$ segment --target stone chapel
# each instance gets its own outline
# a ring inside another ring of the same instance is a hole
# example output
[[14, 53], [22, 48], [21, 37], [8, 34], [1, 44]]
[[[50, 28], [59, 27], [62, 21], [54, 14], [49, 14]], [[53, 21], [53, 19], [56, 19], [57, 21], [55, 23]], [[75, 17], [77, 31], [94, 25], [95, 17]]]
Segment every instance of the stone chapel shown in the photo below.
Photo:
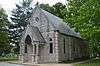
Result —
[[80, 34], [74, 31], [74, 28], [70, 28], [68, 24], [63, 21], [64, 20], [44, 10], [37, 6], [37, 7], [34, 8], [32, 15], [32, 17], [31, 17], [29, 22], [30, 22], [27, 26], [23, 32], [22, 38], [21, 41], [19, 45], [20, 45], [20, 54], [19, 61], [22, 63], [27, 63], [27, 62], [35, 64], [40, 63], [57, 63], [65, 61], [72, 60], [87, 58], [89, 56], [88, 53], [88, 46], [84, 40], [82, 40]]

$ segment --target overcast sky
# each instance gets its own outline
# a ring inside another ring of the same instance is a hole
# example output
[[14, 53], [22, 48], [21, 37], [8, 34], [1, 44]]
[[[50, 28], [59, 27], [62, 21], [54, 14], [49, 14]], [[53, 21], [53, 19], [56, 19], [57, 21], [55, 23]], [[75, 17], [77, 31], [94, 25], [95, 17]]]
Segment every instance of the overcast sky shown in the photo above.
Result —
[[[4, 9], [7, 13], [8, 15], [12, 9], [15, 8], [15, 4], [20, 2], [21, 1], [23, 0], [0, 0], [0, 4]], [[33, 0], [33, 4], [37, 3], [35, 2], [43, 3], [47, 3], [51, 5], [53, 5], [58, 2], [65, 3], [67, 1], [65, 0]]]

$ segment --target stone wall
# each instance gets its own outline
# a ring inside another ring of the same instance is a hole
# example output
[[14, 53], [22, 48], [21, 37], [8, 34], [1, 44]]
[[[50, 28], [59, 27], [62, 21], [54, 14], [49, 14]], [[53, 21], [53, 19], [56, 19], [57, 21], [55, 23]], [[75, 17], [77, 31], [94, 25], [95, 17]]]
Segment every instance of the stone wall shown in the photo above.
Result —
[[[44, 63], [51, 63], [58, 62], [58, 40], [57, 42], [58, 38], [57, 40], [58, 36], [57, 34], [59, 33], [52, 31], [50, 31], [49, 34], [49, 38], [51, 38], [53, 40], [46, 43], [48, 44], [45, 45], [43, 53], [44, 53], [44, 61], [43, 59]], [[52, 43], [53, 45], [53, 53], [51, 53], [49, 52], [50, 46], [49, 44]]]
[[[69, 60], [79, 59], [83, 59], [88, 57], [88, 47], [87, 43], [83, 40], [82, 39], [70, 36], [59, 33], [58, 36], [58, 48], [59, 58], [59, 62]], [[64, 51], [64, 38], [65, 40], [65, 54]]]
[[[58, 62], [66, 60], [72, 60], [76, 58], [81, 58], [87, 56], [88, 56], [87, 50], [86, 48], [87, 46], [85, 42], [84, 44], [84, 41], [78, 38], [62, 34], [57, 31], [56, 30], [52, 24], [50, 23], [49, 22], [49, 21], [45, 14], [43, 13], [38, 9], [35, 9], [38, 11], [34, 11], [35, 13], [34, 12], [30, 21], [30, 25], [28, 26], [33, 26], [38, 27], [39, 30], [44, 38], [46, 42], [45, 45], [44, 45], [40, 48], [43, 50], [39, 50], [40, 54], [39, 58], [40, 58], [38, 61], [39, 63]], [[32, 33], [34, 33], [31, 28], [32, 27], [27, 27], [26, 30], [26, 32], [22, 39], [23, 44], [24, 44], [26, 36], [29, 35], [30, 35], [31, 39], [33, 35]], [[49, 51], [50, 47], [50, 43], [54, 44], [53, 45], [53, 53], [50, 53]], [[22, 53], [21, 55], [22, 58], [24, 58], [28, 59], [27, 58], [22, 56], [26, 56]], [[64, 38], [65, 40], [65, 53], [64, 50]], [[53, 41], [49, 41], [50, 37], [52, 40]], [[25, 50], [22, 50], [23, 48], [20, 50], [23, 52]], [[36, 18], [40, 19], [37, 21]], [[32, 44], [34, 44], [33, 41]], [[21, 59], [23, 60], [25, 59]]]

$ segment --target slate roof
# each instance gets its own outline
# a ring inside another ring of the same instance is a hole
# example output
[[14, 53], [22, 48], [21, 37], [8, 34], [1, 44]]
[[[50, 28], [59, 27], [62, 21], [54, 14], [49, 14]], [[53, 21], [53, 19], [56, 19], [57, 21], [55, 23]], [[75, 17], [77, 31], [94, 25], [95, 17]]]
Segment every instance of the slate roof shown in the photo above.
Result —
[[[70, 28], [68, 24], [63, 21], [64, 20], [60, 18], [42, 9], [38, 7], [35, 7], [33, 11], [34, 14], [35, 12], [38, 8], [40, 12], [43, 13], [48, 20], [48, 24], [49, 22], [55, 29], [56, 30], [57, 30], [61, 33], [72, 36], [76, 37], [81, 38], [79, 33], [76, 33], [73, 28]], [[26, 31], [28, 27], [32, 30], [31, 33], [32, 31], [32, 36], [31, 36], [33, 40], [34, 41], [43, 42], [44, 44], [45, 40], [39, 30], [38, 27], [30, 26], [32, 25], [27, 25], [27, 26], [25, 30], [24, 32], [23, 30], [23, 34], [22, 34], [25, 40], [25, 33], [28, 33]], [[23, 39], [23, 38], [22, 37], [22, 39]]]
[[52, 24], [54, 26], [55, 30], [59, 30], [60, 33], [64, 33], [64, 34], [73, 36], [78, 37], [80, 38], [80, 34], [75, 32], [74, 29], [75, 28], [70, 28], [69, 25], [66, 25], [68, 24], [64, 22], [63, 19], [60, 18], [44, 10], [40, 8], [40, 9], [45, 15], [48, 19], [48, 22]]
[[32, 40], [34, 41], [36, 41], [43, 42], [44, 44], [45, 40], [37, 27], [31, 26], [33, 31], [32, 35], [34, 39]]
[[23, 32], [22, 36], [22, 40], [24, 36], [24, 40], [26, 38], [25, 35], [26, 33], [28, 36], [29, 33], [25, 31], [29, 28], [31, 31], [32, 35], [30, 35], [32, 39], [33, 42], [40, 42], [45, 43], [45, 40], [40, 32], [38, 28], [30, 25], [29, 24]]

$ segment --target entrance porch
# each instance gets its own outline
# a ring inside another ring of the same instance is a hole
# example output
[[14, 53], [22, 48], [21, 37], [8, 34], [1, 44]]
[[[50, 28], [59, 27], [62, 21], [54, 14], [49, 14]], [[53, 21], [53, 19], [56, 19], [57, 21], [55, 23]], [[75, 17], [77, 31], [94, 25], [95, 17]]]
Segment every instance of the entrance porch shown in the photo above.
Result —
[[24, 44], [23, 42], [20, 46], [20, 60], [22, 64], [23, 62], [26, 63], [35, 63], [33, 64], [41, 63], [43, 59], [43, 57], [42, 59], [43, 54], [44, 53], [40, 52], [44, 50], [43, 46], [44, 48], [44, 43], [36, 42], [31, 42], [31, 39], [29, 35], [28, 38], [27, 36]]
[[[26, 63], [35, 63], [33, 64], [41, 63], [43, 59], [43, 57], [42, 59], [43, 53], [40, 52], [43, 50], [43, 46], [45, 46], [43, 44], [39, 45], [41, 44], [34, 44], [32, 45], [27, 45], [27, 53], [24, 52], [24, 53], [20, 55], [20, 58], [23, 59], [19, 61]], [[25, 47], [25, 49], [26, 49], [26, 48]]]

